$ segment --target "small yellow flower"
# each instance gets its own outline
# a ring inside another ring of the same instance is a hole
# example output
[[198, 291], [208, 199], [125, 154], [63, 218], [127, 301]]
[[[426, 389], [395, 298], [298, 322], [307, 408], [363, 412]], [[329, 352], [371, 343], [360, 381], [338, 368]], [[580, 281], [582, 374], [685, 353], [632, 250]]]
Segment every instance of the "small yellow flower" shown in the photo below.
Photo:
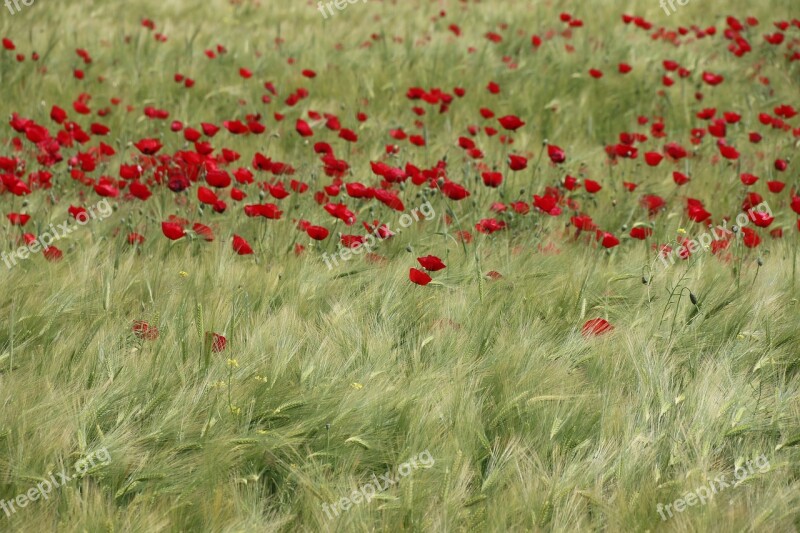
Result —
[[228, 367], [237, 368], [239, 367], [238, 361], [235, 359], [228, 359], [227, 362]]
[[188, 277], [189, 273], [185, 271], [181, 271], [180, 270], [179, 275], [184, 278]]
[[258, 431], [257, 429], [257, 433], [263, 435], [268, 433], [268, 431], [263, 429], [259, 429]]
[[263, 383], [267, 383], [267, 378], [259, 375], [258, 374], [255, 378], [255, 380]]
[[741, 334], [738, 334], [737, 337], [738, 340], [741, 340], [745, 338], [745, 336]]
[[686, 230], [683, 228], [678, 228], [677, 231], [677, 233], [682, 234], [686, 234]]
[[240, 407], [232, 406], [230, 408], [230, 412], [235, 415], [239, 415], [241, 413], [241, 409]]
[[350, 384], [351, 387], [356, 390], [359, 390], [363, 388], [363, 385], [359, 383], [355, 382]]

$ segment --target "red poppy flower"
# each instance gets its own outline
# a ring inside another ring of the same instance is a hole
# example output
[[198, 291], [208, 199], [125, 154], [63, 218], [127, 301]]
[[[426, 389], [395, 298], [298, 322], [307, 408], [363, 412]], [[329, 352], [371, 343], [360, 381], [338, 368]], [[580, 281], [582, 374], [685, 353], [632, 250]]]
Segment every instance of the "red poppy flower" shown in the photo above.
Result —
[[283, 212], [279, 209], [277, 205], [270, 203], [265, 204], [260, 204], [244, 205], [244, 213], [249, 217], [262, 216], [269, 219], [280, 219]]
[[601, 245], [605, 248], [609, 249], [619, 245], [620, 242], [619, 239], [612, 234], [608, 232], [601, 232], [602, 238]]
[[648, 165], [654, 167], [658, 165], [662, 161], [663, 157], [662, 155], [656, 152], [646, 152], [645, 155], [645, 160]]
[[656, 195], [645, 195], [641, 202], [643, 206], [647, 208], [650, 215], [654, 215], [666, 205], [664, 199]]
[[495, 188], [500, 186], [502, 182], [503, 177], [500, 172], [483, 172], [481, 175], [484, 184], [489, 187]]
[[352, 235], [346, 234], [341, 236], [341, 243], [344, 247], [349, 248], [357, 248], [363, 244], [366, 240], [366, 237], [362, 235]]
[[296, 123], [296, 131], [303, 137], [308, 137], [313, 136], [313, 132], [311, 128], [306, 121], [302, 120], [303, 119], [298, 119]]
[[143, 139], [134, 144], [134, 145], [142, 154], [147, 155], [153, 155], [157, 153], [163, 146], [159, 140], [155, 139]]
[[679, 186], [683, 185], [689, 181], [690, 181], [690, 178], [681, 172], [675, 171], [673, 173], [673, 179], [675, 183]]
[[102, 197], [110, 197], [114, 198], [118, 197], [119, 193], [119, 189], [118, 189], [109, 183], [105, 182], [102, 182], [95, 185], [94, 188], [95, 192]]
[[211, 228], [201, 223], [197, 222], [192, 226], [192, 230], [199, 236], [203, 238], [206, 242], [214, 242], [214, 237], [213, 232]]
[[43, 252], [45, 259], [51, 262], [56, 262], [61, 260], [63, 256], [63, 252], [56, 247], [51, 245], [52, 246], [47, 247]]
[[229, 186], [232, 182], [230, 175], [226, 171], [219, 169], [207, 169], [206, 174], [206, 182], [210, 185], [217, 188], [225, 188]]
[[145, 239], [145, 237], [137, 233], [133, 232], [128, 234], [127, 239], [128, 244], [133, 245], [139, 244], [139, 245], [144, 243]]
[[441, 260], [441, 259], [435, 256], [429, 255], [430, 256], [421, 257], [417, 259], [421, 266], [427, 270], [433, 272], [441, 270], [447, 267]]
[[183, 227], [179, 224], [171, 222], [162, 222], [162, 232], [168, 239], [173, 240], [177, 240], [185, 236], [185, 231]]
[[339, 133], [339, 137], [349, 142], [357, 142], [358, 138], [357, 134], [351, 130], [346, 128], [342, 128]]
[[768, 213], [764, 212], [758, 211], [753, 210], [748, 212], [747, 217], [758, 227], [765, 228], [769, 226], [775, 219], [775, 218]]
[[149, 188], [145, 185], [137, 181], [135, 181], [130, 184], [129, 189], [130, 194], [135, 197], [145, 202], [152, 194]]
[[740, 154], [733, 146], [724, 145], [720, 145], [719, 148], [720, 153], [725, 159], [735, 160], [739, 158]]
[[751, 174], [746, 173], [742, 173], [740, 177], [741, 182], [745, 185], [748, 186], [755, 184], [758, 180], [759, 179], [758, 177]]
[[717, 75], [709, 72], [705, 72], [701, 75], [704, 82], [712, 86], [715, 86], [721, 83], [725, 78], [721, 75]]
[[597, 226], [589, 215], [582, 215], [578, 216], [574, 216], [570, 218], [572, 225], [576, 227], [580, 231], [590, 231], [595, 230]]
[[741, 229], [743, 236], [742, 240], [745, 246], [749, 248], [755, 248], [761, 243], [761, 239], [758, 235], [755, 230], [750, 228], [744, 227]]
[[581, 186], [578, 184], [578, 180], [574, 177], [569, 175], [567, 175], [564, 180], [564, 186], [566, 189], [571, 191], [575, 190]]
[[557, 204], [557, 200], [555, 197], [548, 195], [542, 196], [534, 195], [534, 206], [546, 213], [552, 216], [557, 216], [561, 213], [561, 209]]
[[431, 282], [432, 278], [426, 273], [420, 270], [415, 268], [411, 268], [409, 274], [409, 279], [414, 283], [419, 285], [424, 286]]
[[26, 214], [14, 213], [10, 213], [6, 215], [12, 225], [19, 226], [23, 226], [30, 220], [30, 215]]
[[[506, 228], [506, 223], [503, 221], [499, 221], [493, 218], [489, 219], [482, 219], [475, 225], [476, 231], [485, 234], [491, 234], [495, 232], [500, 231]], [[456, 232], [462, 240], [468, 243], [471, 242], [472, 237], [468, 232], [464, 231]]]
[[341, 220], [349, 226], [356, 222], [356, 217], [354, 213], [348, 209], [346, 205], [341, 203], [337, 204], [328, 203], [323, 207], [332, 216]]
[[443, 185], [441, 189], [443, 194], [452, 200], [458, 201], [470, 196], [469, 191], [462, 186], [456, 183], [448, 181]]
[[525, 157], [512, 154], [508, 156], [509, 167], [514, 171], [524, 170], [527, 166], [528, 161]]
[[158, 338], [159, 334], [157, 327], [149, 325], [146, 321], [135, 321], [132, 329], [135, 335], [139, 338], [145, 340], [154, 340]]
[[227, 343], [227, 339], [222, 335], [212, 332], [206, 332], [206, 342], [208, 346], [210, 346], [212, 353], [218, 353], [224, 351], [226, 348]]
[[650, 227], [638, 226], [633, 228], [632, 228], [630, 232], [630, 236], [635, 239], [642, 240], [646, 239], [648, 236], [652, 235], [653, 231]]
[[553, 163], [558, 164], [562, 163], [566, 160], [566, 156], [564, 150], [559, 147], [555, 145], [548, 145], [547, 149], [549, 157]]
[[515, 115], [508, 115], [498, 119], [502, 127], [507, 130], [514, 131], [526, 124], [520, 118]]
[[319, 241], [326, 239], [329, 235], [329, 231], [327, 228], [320, 226], [309, 226], [306, 228], [306, 232], [310, 238]]
[[601, 318], [595, 318], [587, 321], [582, 328], [581, 333], [585, 336], [598, 336], [610, 332], [615, 328], [606, 320]]
[[768, 181], [767, 184], [769, 191], [773, 193], [781, 193], [784, 188], [786, 184], [785, 183], [780, 181], [775, 180], [773, 181]]
[[197, 188], [197, 199], [202, 203], [210, 205], [214, 205], [219, 199], [215, 193], [210, 189], [202, 186]]
[[589, 179], [584, 179], [584, 186], [586, 191], [592, 194], [599, 192], [603, 188], [600, 184], [593, 180]]
[[687, 201], [687, 213], [690, 219], [698, 223], [702, 223], [703, 222], [711, 217], [711, 213], [708, 212], [700, 201], [695, 199], [689, 198]]
[[232, 245], [234, 250], [240, 255], [248, 255], [253, 254], [253, 250], [249, 244], [245, 239], [238, 235], [234, 234], [233, 239]]

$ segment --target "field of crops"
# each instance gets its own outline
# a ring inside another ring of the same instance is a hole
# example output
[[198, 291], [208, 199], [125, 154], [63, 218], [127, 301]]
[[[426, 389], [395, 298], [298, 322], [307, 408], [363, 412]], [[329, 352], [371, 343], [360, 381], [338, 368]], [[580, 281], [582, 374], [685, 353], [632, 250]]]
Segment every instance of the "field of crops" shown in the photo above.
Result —
[[800, 5], [789, 0], [711, 2], [699, 0], [573, 1], [472, 0], [190, 1], [7, 0], [0, 12], [0, 531], [155, 532], [374, 531], [714, 531], [795, 532], [800, 530], [800, 111]]

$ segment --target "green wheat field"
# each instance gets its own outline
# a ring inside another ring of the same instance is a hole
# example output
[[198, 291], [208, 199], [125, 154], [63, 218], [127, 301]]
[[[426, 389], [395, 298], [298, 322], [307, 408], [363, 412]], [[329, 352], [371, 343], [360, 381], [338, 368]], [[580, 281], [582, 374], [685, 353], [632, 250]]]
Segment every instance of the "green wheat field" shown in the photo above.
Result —
[[[0, 532], [111, 532], [420, 531], [796, 532], [800, 530], [800, 196], [800, 114], [800, 8], [791, 0], [674, 3], [675, 9], [649, 1], [371, 0], [329, 8], [306, 0], [166, 1], [39, 0], [0, 7], [0, 178]], [[736, 232], [669, 262], [658, 255], [723, 224], [731, 229], [742, 212]], [[376, 223], [396, 233], [329, 265], [325, 261]], [[73, 228], [49, 249], [18, 253], [51, 227]], [[100, 214], [81, 226], [70, 208], [92, 206]], [[756, 203], [769, 210], [769, 220], [741, 222]], [[253, 216], [250, 205], [279, 207], [279, 216]], [[525, 169], [510, 169], [511, 154], [526, 159]], [[518, 129], [497, 121], [506, 115], [521, 119]], [[442, 260], [443, 270], [425, 265], [427, 255]]]

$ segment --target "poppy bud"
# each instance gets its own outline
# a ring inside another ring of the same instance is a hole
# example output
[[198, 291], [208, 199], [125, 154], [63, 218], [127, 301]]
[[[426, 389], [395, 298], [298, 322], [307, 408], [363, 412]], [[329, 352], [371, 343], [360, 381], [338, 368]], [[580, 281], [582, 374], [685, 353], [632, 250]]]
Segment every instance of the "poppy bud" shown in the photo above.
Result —
[[758, 257], [757, 260], [758, 267], [763, 266], [763, 261], [761, 257]]
[[644, 275], [641, 279], [643, 284], [647, 285], [648, 284], [648, 280]]
[[692, 304], [696, 306], [698, 303], [697, 297], [690, 291], [690, 300], [692, 303]]
[[731, 231], [734, 233], [738, 233], [739, 231], [739, 227], [735, 225], [734, 224], [731, 228]]
[[406, 247], [406, 251], [409, 253], [413, 253], [413, 249], [412, 249], [411, 245], [409, 245]]

